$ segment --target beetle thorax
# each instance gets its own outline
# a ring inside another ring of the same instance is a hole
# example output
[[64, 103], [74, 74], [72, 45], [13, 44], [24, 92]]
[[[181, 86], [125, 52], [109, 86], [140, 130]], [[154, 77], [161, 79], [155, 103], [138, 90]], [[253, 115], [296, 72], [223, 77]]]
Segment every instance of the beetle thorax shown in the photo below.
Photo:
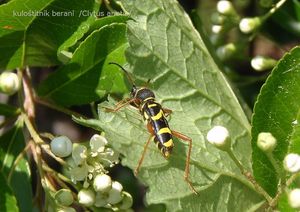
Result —
[[154, 93], [150, 89], [143, 87], [139, 88], [133, 87], [132, 92], [131, 90], [131, 95], [132, 97], [137, 99], [141, 101], [142, 102], [148, 99], [154, 99], [155, 97]]

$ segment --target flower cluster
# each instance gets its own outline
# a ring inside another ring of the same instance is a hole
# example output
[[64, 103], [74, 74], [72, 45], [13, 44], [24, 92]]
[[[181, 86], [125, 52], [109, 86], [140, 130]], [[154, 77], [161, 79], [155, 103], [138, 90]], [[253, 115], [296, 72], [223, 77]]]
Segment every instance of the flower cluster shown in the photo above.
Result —
[[91, 138], [88, 146], [81, 144], [74, 144], [72, 152], [72, 159], [69, 159], [68, 162], [71, 166], [70, 173], [71, 180], [75, 183], [78, 181], [84, 181], [84, 185], [88, 185], [90, 180], [94, 178], [99, 174], [106, 173], [105, 167], [111, 167], [116, 164], [119, 160], [119, 154], [112, 149], [106, 146], [108, 142], [103, 136], [95, 135]]
[[100, 174], [95, 177], [93, 181], [93, 185], [86, 188], [80, 190], [78, 194], [78, 200], [80, 204], [87, 206], [104, 207], [108, 208], [125, 210], [129, 209], [132, 205], [132, 198], [130, 194], [124, 191], [123, 192], [123, 187], [120, 183], [116, 181], [112, 181], [109, 175], [104, 174]]
[[[66, 136], [55, 137], [50, 144], [52, 153], [59, 157], [69, 157], [66, 159], [68, 166], [68, 170], [67, 174], [75, 185], [81, 181], [82, 188], [79, 191], [77, 197], [80, 204], [87, 207], [104, 207], [116, 210], [127, 210], [131, 208], [133, 202], [131, 195], [123, 190], [123, 186], [117, 181], [113, 181], [107, 173], [106, 167], [111, 167], [119, 162], [119, 153], [107, 146], [108, 142], [105, 137], [97, 134], [92, 136], [88, 144], [73, 144]], [[64, 201], [60, 201], [59, 205], [68, 206], [60, 203]], [[69, 198], [67, 203], [70, 203]]]

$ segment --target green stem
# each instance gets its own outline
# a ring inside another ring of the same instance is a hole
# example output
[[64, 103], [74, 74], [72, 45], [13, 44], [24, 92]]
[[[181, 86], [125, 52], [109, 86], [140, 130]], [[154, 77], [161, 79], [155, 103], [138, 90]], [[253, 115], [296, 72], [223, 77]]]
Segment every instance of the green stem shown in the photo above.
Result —
[[276, 12], [287, 0], [279, 0], [281, 1], [277, 2], [275, 6], [267, 13], [262, 17], [262, 21], [264, 21]]
[[[268, 12], [264, 15], [260, 17], [261, 21], [261, 24], [263, 24], [263, 22], [264, 22], [279, 9], [287, 0], [279, 0], [281, 1], [277, 2], [273, 8], [268, 11], [270, 12]], [[249, 41], [251, 41], [255, 38], [258, 31], [257, 30], [249, 37]]]
[[[50, 167], [45, 163], [46, 164], [42, 164], [44, 165], [42, 166], [45, 171], [50, 172], [54, 175], [59, 179], [63, 181], [64, 182], [66, 182], [72, 184], [73, 184], [71, 180], [65, 176], [57, 172]], [[67, 186], [65, 185], [67, 184], [63, 183], [65, 184], [64, 187], [66, 188], [70, 188]]]
[[294, 173], [286, 182], [285, 184], [282, 184], [278, 192], [271, 202], [270, 205], [270, 207], [274, 207], [278, 203], [280, 196], [288, 186], [290, 186], [293, 181], [298, 177], [300, 176], [300, 173]]
[[227, 150], [229, 151], [226, 151], [230, 157], [234, 162], [243, 174], [247, 172], [244, 168], [241, 163], [236, 157], [231, 149]]
[[290, 186], [291, 184], [292, 183], [293, 183], [296, 178], [299, 177], [300, 177], [300, 172], [296, 172], [298, 173], [294, 173], [286, 182], [286, 186]]
[[37, 98], [37, 97], [33, 100], [37, 103], [41, 105], [43, 105], [50, 108], [64, 113], [71, 116], [81, 117], [86, 119], [88, 118], [83, 115], [73, 111], [66, 108], [62, 107], [59, 106], [44, 100], [40, 98]]
[[245, 169], [241, 163], [234, 154], [232, 150], [230, 149], [229, 149], [226, 151], [230, 157], [234, 162], [240, 170], [243, 175], [249, 180], [257, 191], [259, 193], [264, 196], [266, 200], [267, 200], [269, 204], [272, 202], [272, 198], [255, 180], [251, 173]]

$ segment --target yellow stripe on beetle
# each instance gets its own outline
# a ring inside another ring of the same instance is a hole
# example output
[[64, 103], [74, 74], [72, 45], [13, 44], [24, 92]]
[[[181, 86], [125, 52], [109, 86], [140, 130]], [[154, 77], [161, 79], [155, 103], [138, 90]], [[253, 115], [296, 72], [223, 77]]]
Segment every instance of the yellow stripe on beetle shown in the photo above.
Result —
[[162, 110], [160, 110], [156, 115], [151, 117], [151, 119], [155, 121], [161, 119], [163, 116], [164, 115]]
[[171, 134], [171, 132], [169, 128], [167, 127], [163, 127], [165, 128], [162, 128], [159, 130], [157, 134], [160, 135], [164, 133], [167, 133]]
[[171, 139], [166, 142], [162, 144], [164, 145], [162, 146], [168, 147], [166, 148], [173, 146], [174, 144], [173, 145], [173, 140]]
[[155, 103], [153, 104], [149, 104], [148, 107], [150, 108], [158, 106], [159, 105]]
[[149, 118], [149, 117], [147, 113], [145, 111], [144, 113], [144, 117], [147, 121]]
[[154, 97], [149, 97], [145, 99], [144, 98], [143, 102], [146, 102], [152, 99], [153, 101], [154, 99]]

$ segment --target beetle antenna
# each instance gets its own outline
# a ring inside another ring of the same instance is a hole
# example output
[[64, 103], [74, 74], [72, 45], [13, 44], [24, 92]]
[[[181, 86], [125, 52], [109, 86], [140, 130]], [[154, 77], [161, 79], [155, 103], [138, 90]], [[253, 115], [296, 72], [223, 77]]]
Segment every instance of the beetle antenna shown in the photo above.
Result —
[[136, 87], [132, 78], [129, 72], [122, 67], [122, 66], [117, 63], [113, 62], [111, 62], [107, 63], [111, 65], [112, 64], [118, 66], [120, 69], [121, 67], [121, 71], [122, 69], [125, 73], [128, 79], [133, 86]]

